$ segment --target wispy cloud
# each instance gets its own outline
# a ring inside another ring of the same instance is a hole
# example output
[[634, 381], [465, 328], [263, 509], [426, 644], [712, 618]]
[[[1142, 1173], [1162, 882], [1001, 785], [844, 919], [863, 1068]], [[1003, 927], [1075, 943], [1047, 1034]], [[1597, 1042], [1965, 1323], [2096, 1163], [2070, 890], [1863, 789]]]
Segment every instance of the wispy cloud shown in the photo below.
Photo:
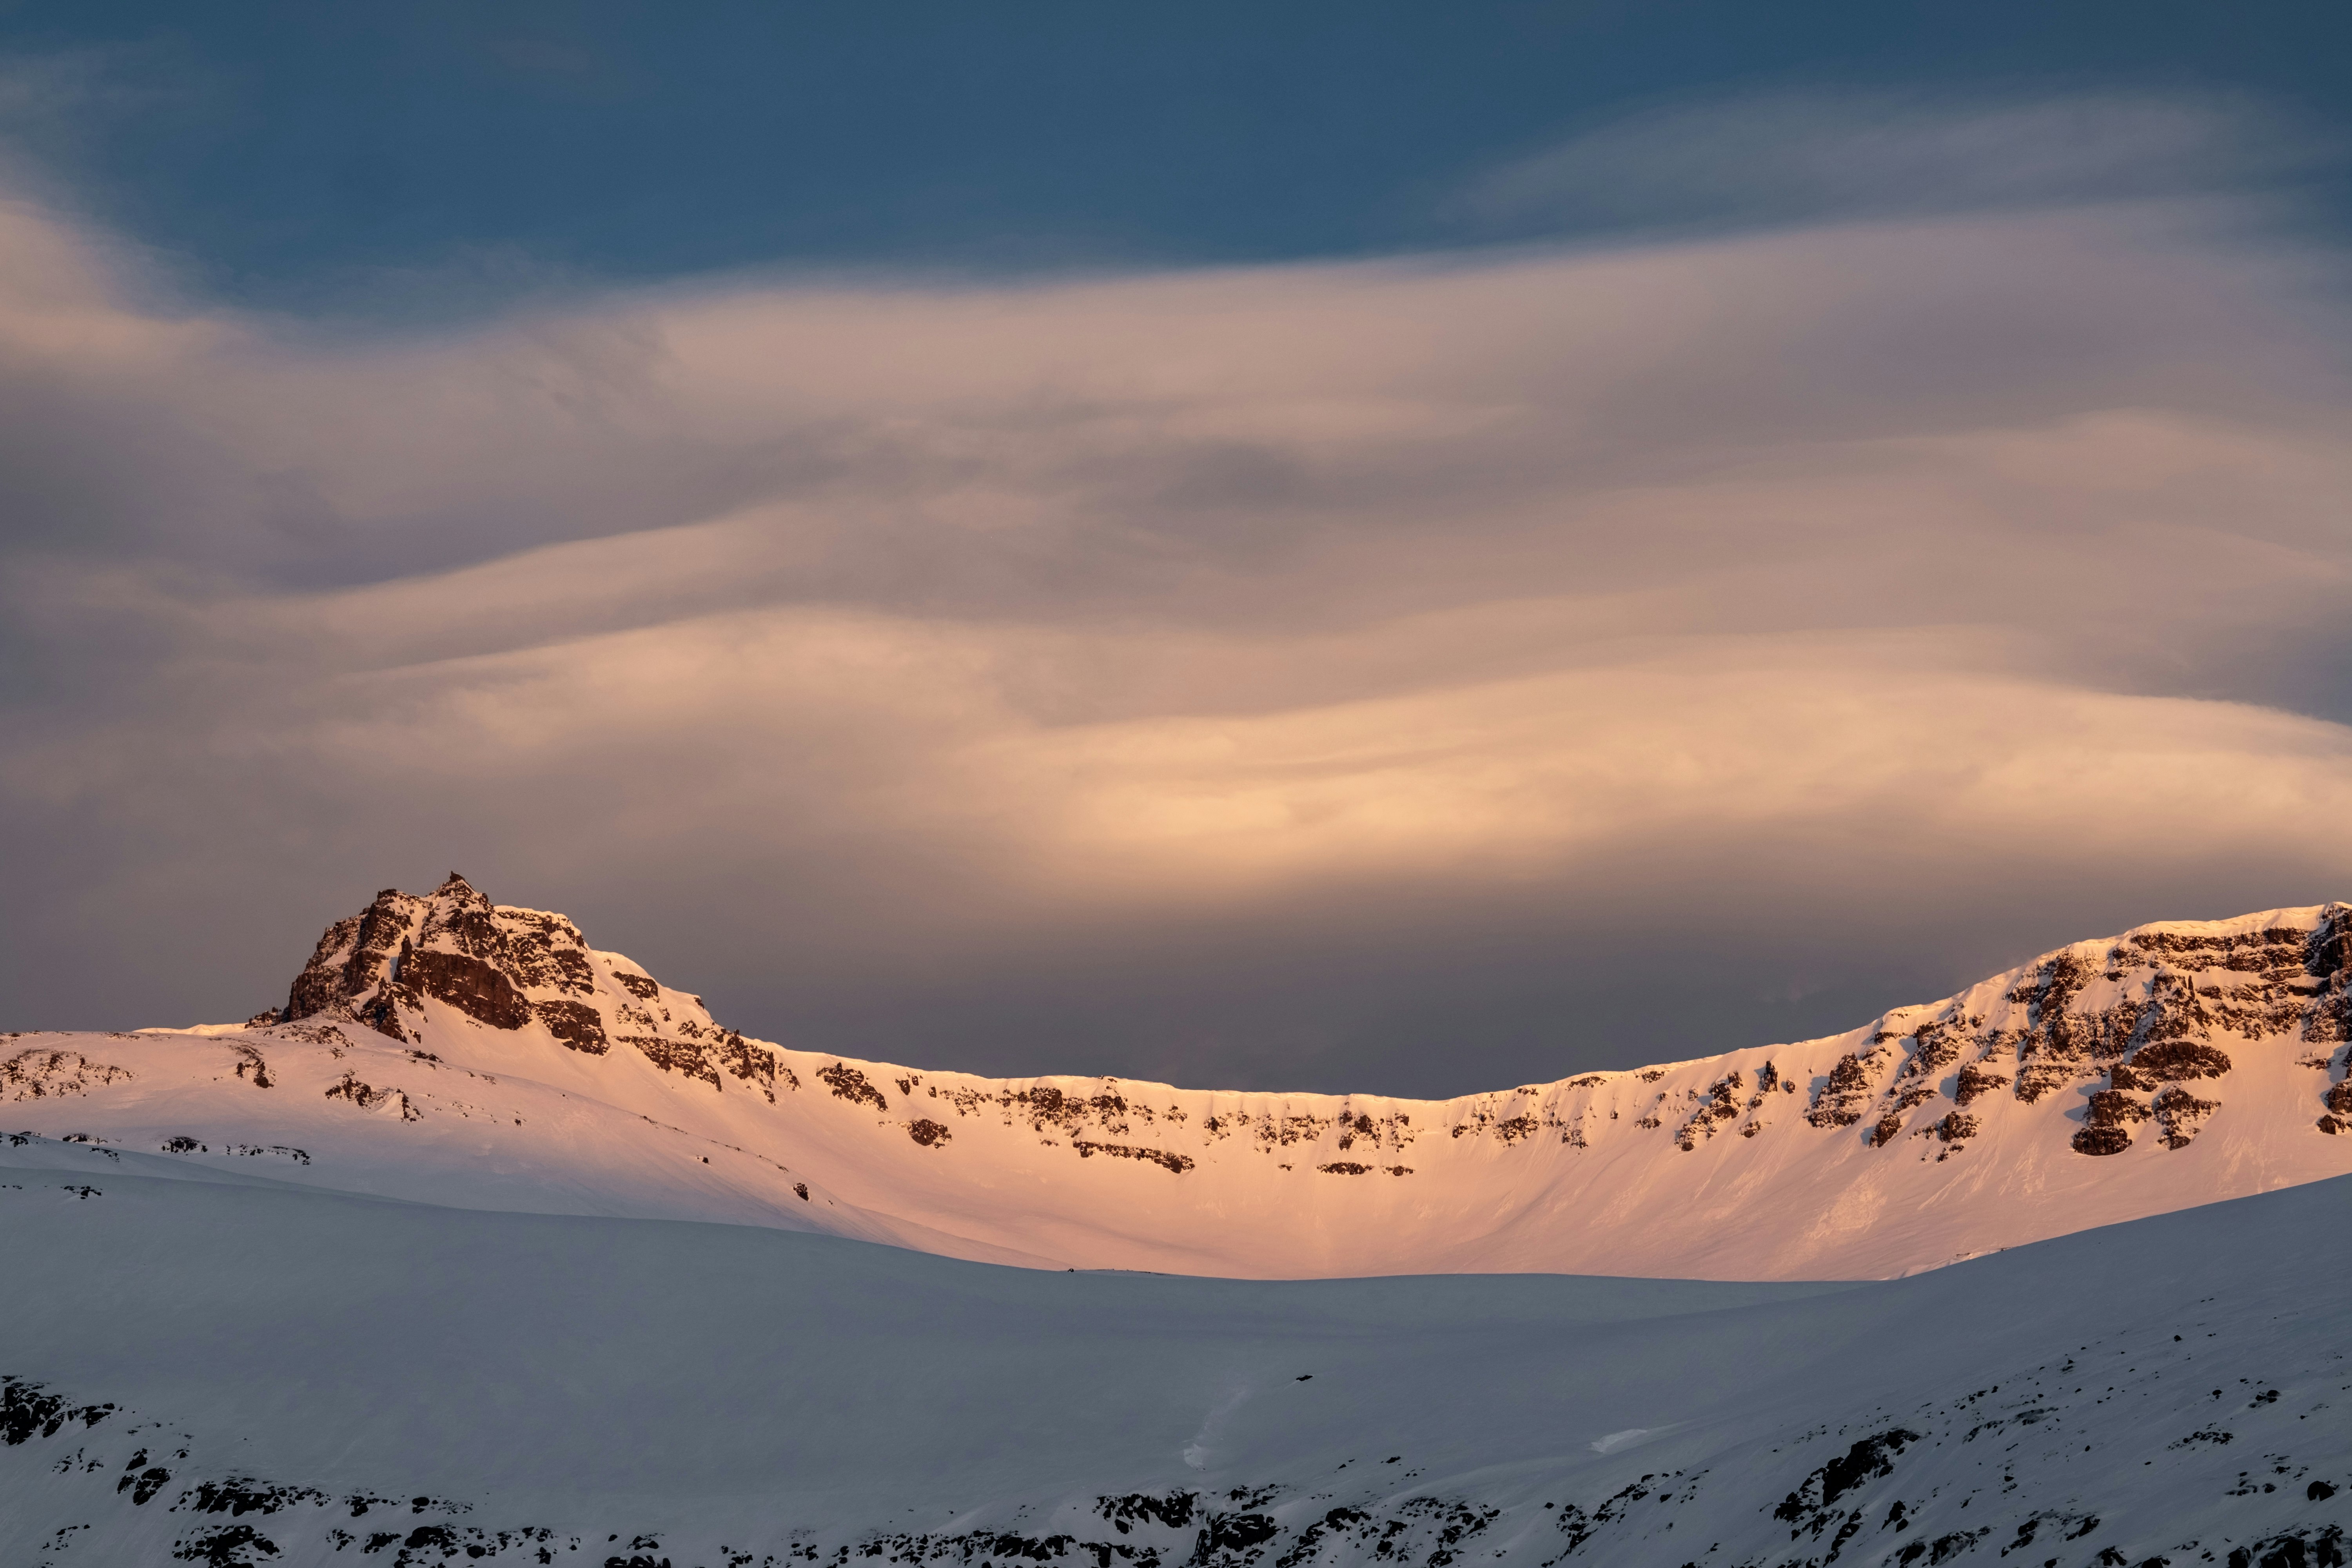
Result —
[[[0, 211], [0, 385], [7, 857], [44, 898], [6, 908], [13, 1023], [155, 1022], [193, 985], [241, 1007], [321, 921], [383, 882], [460, 866], [498, 894], [564, 908], [763, 1028], [806, 1028], [855, 1049], [1003, 1066], [1456, 1089], [1668, 1046], [1698, 1023], [1618, 1005], [1648, 986], [1753, 1000], [1759, 964], [1803, 967], [1822, 1007], [1907, 951], [1965, 966], [2131, 920], [2342, 893], [2352, 852], [2315, 828], [2352, 807], [2352, 533], [2339, 262], [2195, 200], [2090, 201], [2116, 110], [2089, 104], [2090, 146], [1984, 183], [2053, 199], [1649, 245], [966, 287], [764, 282], [575, 296], [464, 330], [348, 338], [225, 310], [170, 310], [107, 238], [23, 205]], [[2069, 121], [2053, 108], [1990, 112], [1940, 145], [2027, 148]], [[160, 953], [108, 992], [138, 1016], [92, 1019], [92, 931]], [[1498, 1054], [1377, 1054], [1457, 1026]], [[1916, 153], [1885, 153], [1842, 191], [1900, 181]], [[2135, 126], [2207, 125], [2210, 111], [2147, 103]], [[259, 923], [196, 921], [228, 896]], [[1749, 137], [1789, 144], [1782, 104]], [[1624, 1030], [1576, 1035], [1565, 1008]]]
[[1673, 226], [1916, 216], [2243, 194], [2284, 184], [2339, 163], [2345, 150], [2327, 137], [2261, 104], [2230, 98], [2106, 94], [1989, 100], [1924, 93], [1853, 92], [1774, 95], [1665, 107], [1610, 122], [1484, 173], [1453, 201], [1458, 216], [1500, 226]]

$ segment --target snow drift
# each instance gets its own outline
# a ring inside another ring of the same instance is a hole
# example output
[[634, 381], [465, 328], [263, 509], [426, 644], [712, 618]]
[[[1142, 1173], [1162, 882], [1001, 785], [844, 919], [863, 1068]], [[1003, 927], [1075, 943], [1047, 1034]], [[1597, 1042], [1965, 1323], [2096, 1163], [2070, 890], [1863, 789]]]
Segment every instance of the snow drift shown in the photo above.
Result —
[[14, 1564], [415, 1565], [465, 1561], [670, 1568], [1338, 1568], [1619, 1564], [1905, 1568], [1973, 1563], [2340, 1568], [2352, 1483], [2352, 1364], [2346, 1362], [2352, 1183], [2337, 1180], [2072, 1236], [1899, 1281], [1798, 1286], [1503, 1275], [1276, 1282], [1007, 1269], [770, 1228], [448, 1209], [320, 1191], [167, 1156], [23, 1138], [0, 1148], [0, 1560]]

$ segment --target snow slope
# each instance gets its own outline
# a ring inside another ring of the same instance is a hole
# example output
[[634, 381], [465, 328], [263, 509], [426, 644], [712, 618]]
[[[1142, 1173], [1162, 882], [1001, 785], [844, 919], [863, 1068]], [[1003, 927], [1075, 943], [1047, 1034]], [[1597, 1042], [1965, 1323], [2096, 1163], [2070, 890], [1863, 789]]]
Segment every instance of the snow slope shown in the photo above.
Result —
[[744, 1038], [622, 955], [593, 950], [563, 916], [493, 904], [457, 877], [427, 897], [391, 891], [328, 931], [282, 1007], [241, 1026], [119, 1036], [24, 1035], [0, 1040], [0, 1125], [317, 1187], [476, 1209], [713, 1221], [828, 1233], [992, 1262], [1267, 1278], [1521, 1270], [1747, 1279], [1885, 1278], [2081, 1229], [2351, 1173], [2352, 905], [2272, 910], [2226, 921], [2163, 923], [2061, 950], [1934, 1005], [1898, 1009], [1843, 1036], [1448, 1100], [1197, 1090], [1105, 1079], [991, 1079], [811, 1053]]
[[598, 1563], [623, 1568], [882, 1564], [948, 1568], [1350, 1568], [1357, 1564], [1763, 1564], [2341, 1565], [2351, 1493], [2352, 1182], [2335, 1180], [2087, 1232], [1900, 1280], [1804, 1287], [1508, 1275], [1276, 1282], [1001, 1268], [766, 1227], [437, 1208], [273, 1181], [267, 1155], [209, 1163], [18, 1136], [0, 1158], [0, 1562], [13, 1565]]

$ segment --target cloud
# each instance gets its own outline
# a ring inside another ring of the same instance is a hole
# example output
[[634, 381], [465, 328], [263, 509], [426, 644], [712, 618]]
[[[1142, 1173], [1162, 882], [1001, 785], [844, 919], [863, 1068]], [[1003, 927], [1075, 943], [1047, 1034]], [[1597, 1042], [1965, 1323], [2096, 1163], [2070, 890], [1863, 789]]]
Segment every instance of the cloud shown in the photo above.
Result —
[[2112, 93], [1993, 101], [1916, 92], [1783, 93], [1659, 108], [1612, 122], [1480, 174], [1450, 205], [1453, 216], [1477, 224], [1510, 226], [1567, 223], [1581, 228], [1736, 225], [2076, 206], [2123, 200], [2234, 195], [2288, 184], [2340, 163], [2344, 149], [2333, 139], [2264, 105], [2228, 97]]
[[572, 295], [469, 326], [356, 335], [172, 300], [128, 247], [26, 204], [0, 211], [0, 509], [1, 835], [25, 889], [0, 907], [11, 1025], [142, 1024], [268, 1002], [320, 927], [383, 885], [464, 869], [499, 898], [562, 909], [751, 1029], [876, 1055], [991, 1068], [1451, 1091], [1843, 1024], [2047, 945], [2136, 921], [2342, 896], [2352, 855], [2323, 830], [2352, 806], [2352, 545], [2340, 258], [2215, 201], [2134, 198], [1877, 217], [1649, 244], [982, 285], [767, 279]]

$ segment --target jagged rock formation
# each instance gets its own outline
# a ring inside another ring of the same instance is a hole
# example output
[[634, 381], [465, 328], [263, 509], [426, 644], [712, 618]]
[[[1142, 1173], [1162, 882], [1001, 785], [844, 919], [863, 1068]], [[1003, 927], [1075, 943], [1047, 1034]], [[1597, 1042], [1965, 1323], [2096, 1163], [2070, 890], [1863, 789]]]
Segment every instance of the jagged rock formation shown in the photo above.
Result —
[[[1958, 1107], [2004, 1088], [2026, 1104], [2092, 1084], [2072, 1147], [2082, 1155], [2112, 1155], [2132, 1146], [2131, 1126], [2156, 1119], [2168, 1149], [2185, 1148], [2220, 1102], [2200, 1099], [2181, 1085], [2230, 1074], [2233, 1062], [2216, 1038], [2301, 1043], [2305, 1066], [2331, 1067], [2332, 1048], [2352, 1037], [2351, 906], [2336, 904], [2312, 910], [2312, 921], [2239, 930], [2245, 922], [2215, 922], [2211, 929], [2150, 926], [2111, 942], [2076, 944], [2027, 965], [1985, 1006], [1983, 985], [1935, 1007], [1899, 1009], [1883, 1016], [1862, 1048], [1842, 1055], [1814, 1095], [1806, 1118], [1815, 1127], [1844, 1127], [1869, 1119], [1874, 1146], [1888, 1144], [1907, 1130], [1951, 1142], [1974, 1134], [1951, 1117], [1914, 1128], [1907, 1113], [1946, 1097]], [[2314, 1125], [2327, 1133], [2341, 1130], [2323, 1115]]]
[[594, 950], [564, 916], [494, 904], [456, 875], [428, 896], [390, 891], [328, 930], [281, 1007], [234, 1030], [26, 1041], [0, 1065], [0, 1095], [39, 1108], [44, 1133], [313, 1151], [302, 1179], [408, 1196], [467, 1192], [479, 1203], [719, 1218], [836, 1232], [996, 1260], [1275, 1276], [1528, 1268], [1775, 1279], [1895, 1273], [2042, 1237], [2352, 1170], [2352, 905], [2276, 910], [2221, 922], [2169, 922], [2062, 949], [1935, 1005], [1896, 1009], [1844, 1036], [1446, 1100], [1192, 1090], [1108, 1079], [1001, 1080], [845, 1058], [748, 1039], [623, 955]]
[[331, 1017], [357, 1022], [404, 1044], [425, 1038], [428, 999], [446, 1005], [479, 1026], [511, 1033], [534, 1025], [567, 1049], [601, 1057], [616, 1043], [635, 1048], [659, 1068], [719, 1085], [722, 1070], [773, 1097], [774, 1058], [712, 1021], [701, 997], [670, 990], [614, 954], [592, 952], [573, 922], [561, 914], [492, 904], [456, 872], [425, 898], [385, 889], [362, 913], [331, 924], [291, 988], [285, 1007], [256, 1016], [256, 1026]]

